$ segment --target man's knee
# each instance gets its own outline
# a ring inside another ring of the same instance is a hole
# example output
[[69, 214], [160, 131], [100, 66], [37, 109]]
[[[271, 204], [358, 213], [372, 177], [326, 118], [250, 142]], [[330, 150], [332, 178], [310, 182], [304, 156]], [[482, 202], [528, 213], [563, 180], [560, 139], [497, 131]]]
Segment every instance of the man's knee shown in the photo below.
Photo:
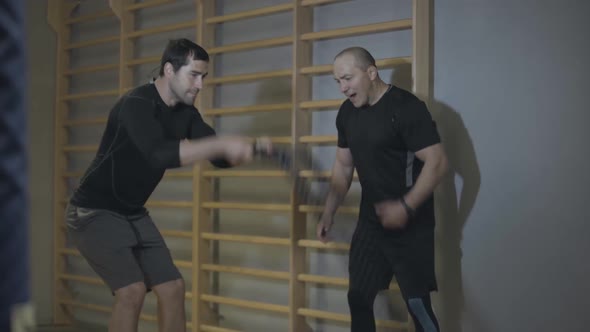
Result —
[[169, 281], [155, 286], [153, 287], [154, 291], [160, 300], [165, 301], [172, 300], [172, 301], [184, 298], [185, 292], [185, 284], [183, 279], [177, 279], [175, 280]]
[[366, 291], [359, 288], [349, 288], [347, 296], [349, 305], [351, 309], [372, 309], [375, 296]]
[[134, 308], [139, 308], [142, 306], [145, 296], [146, 292], [146, 288], [144, 282], [138, 282], [121, 288], [115, 291], [116, 300], [118, 304]]

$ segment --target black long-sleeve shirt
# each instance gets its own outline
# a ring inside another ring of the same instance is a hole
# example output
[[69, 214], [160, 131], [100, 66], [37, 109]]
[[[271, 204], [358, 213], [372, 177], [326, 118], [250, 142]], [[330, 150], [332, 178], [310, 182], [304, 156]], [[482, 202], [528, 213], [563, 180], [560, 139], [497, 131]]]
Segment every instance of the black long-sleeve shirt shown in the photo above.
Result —
[[[71, 203], [81, 207], [111, 210], [123, 214], [132, 214], [143, 210], [145, 203], [162, 178], [166, 169], [180, 167], [179, 146], [181, 140], [202, 138], [215, 135], [215, 131], [204, 122], [196, 107], [182, 104], [171, 108], [163, 102], [154, 84], [150, 83], [136, 88], [120, 98], [109, 114], [107, 124], [96, 156], [81, 180], [71, 199]], [[224, 168], [230, 166], [225, 160], [212, 160], [212, 165]]]

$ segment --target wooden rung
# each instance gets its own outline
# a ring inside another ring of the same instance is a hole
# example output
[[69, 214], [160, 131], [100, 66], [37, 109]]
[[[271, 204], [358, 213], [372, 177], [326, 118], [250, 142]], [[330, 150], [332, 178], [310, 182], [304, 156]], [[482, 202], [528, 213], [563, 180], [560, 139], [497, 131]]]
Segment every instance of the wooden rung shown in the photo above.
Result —
[[[409, 57], [398, 57], [396, 58], [391, 58], [376, 60], [376, 66], [379, 68], [385, 68], [392, 67], [403, 64], [410, 64], [413, 58]], [[312, 75], [323, 74], [328, 74], [333, 72], [333, 67], [332, 63], [327, 65], [321, 65], [305, 67], [301, 68], [300, 71], [301, 74], [308, 74]]]
[[64, 146], [63, 149], [64, 152], [69, 152], [73, 153], [82, 152], [96, 152], [99, 146], [95, 145], [71, 145], [69, 146]]
[[201, 238], [205, 240], [225, 241], [230, 242], [237, 242], [250, 244], [273, 245], [290, 246], [290, 239], [288, 238], [265, 237], [259, 236], [239, 235], [235, 234], [208, 233], [207, 233], [201, 233]]
[[192, 238], [192, 232], [188, 231], [168, 230], [161, 230], [161, 234], [164, 236], [172, 237], [187, 238]]
[[187, 268], [185, 269], [190, 269], [194, 266], [193, 265], [191, 261], [177, 260], [173, 260], [173, 263], [178, 267]]
[[217, 54], [221, 53], [230, 52], [240, 51], [259, 48], [265, 48], [269, 47], [280, 46], [290, 44], [293, 42], [293, 37], [290, 36], [286, 37], [282, 37], [246, 42], [229, 45], [214, 47], [209, 49], [209, 54]]
[[[170, 171], [170, 172], [165, 173], [164, 176], [166, 178], [176, 178], [174, 177], [183, 178], [191, 178], [193, 173], [189, 172]], [[85, 171], [74, 171], [70, 172], [66, 172], [61, 175], [65, 178], [79, 178], [83, 176], [84, 172]]]
[[68, 25], [78, 23], [88, 22], [97, 20], [102, 18], [114, 16], [114, 13], [110, 10], [103, 10], [105, 11], [96, 12], [92, 14], [84, 15], [67, 19], [64, 23]]
[[270, 137], [270, 141], [274, 144], [291, 144], [292, 142], [292, 138], [289, 136], [285, 136], [281, 137]]
[[346, 243], [340, 243], [334, 242], [322, 243], [321, 241], [315, 240], [308, 240], [304, 239], [298, 241], [298, 245], [299, 247], [316, 249], [322, 249], [339, 250], [348, 251], [350, 246]]
[[[331, 170], [323, 171], [302, 170], [299, 172], [299, 176], [303, 178], [314, 179], [327, 179], [331, 178]], [[358, 174], [355, 169], [353, 176], [353, 180], [358, 180]]]
[[299, 176], [303, 178], [330, 178], [331, 176], [331, 171], [327, 170], [328, 171], [317, 171], [307, 170], [303, 170], [299, 172]]
[[70, 300], [67, 300], [63, 299], [65, 300], [60, 300], [60, 304], [72, 307], [75, 307], [84, 309], [97, 312], [110, 313], [112, 312], [112, 308], [105, 306], [93, 304], [83, 303]]
[[77, 100], [90, 98], [94, 98], [108, 96], [115, 96], [119, 95], [119, 90], [108, 90], [104, 91], [101, 91], [85, 93], [74, 94], [66, 95], [61, 98], [62, 101]]
[[288, 176], [287, 171], [273, 170], [210, 170], [202, 172], [202, 176], [212, 178], [233, 177], [259, 177], [263, 178], [272, 177], [284, 177]]
[[321, 136], [317, 135], [319, 136], [302, 136], [299, 138], [299, 142], [303, 143], [316, 144], [332, 144], [337, 142], [337, 136], [335, 135], [327, 135]]
[[161, 201], [151, 200], [146, 203], [146, 206], [150, 207], [165, 208], [192, 208], [193, 206], [193, 202], [191, 201]]
[[251, 276], [255, 277], [275, 279], [282, 280], [289, 280], [290, 276], [289, 272], [265, 270], [235, 266], [228, 266], [212, 264], [202, 264], [201, 269], [205, 271], [216, 272], [230, 273]]
[[[105, 285], [104, 281], [99, 278], [76, 275], [66, 274], [60, 274], [59, 273], [58, 278], [62, 280], [78, 282], [95, 285]], [[185, 297], [187, 300], [192, 299], [192, 293], [190, 292], [185, 292]]]
[[278, 111], [290, 111], [293, 106], [291, 103], [285, 103], [281, 104], [254, 105], [250, 106], [238, 107], [218, 108], [215, 108], [207, 110], [203, 110], [202, 113], [205, 116], [235, 115], [239, 115], [249, 113], [267, 112]]
[[[291, 144], [292, 140], [291, 136], [272, 136], [274, 137], [269, 137], [269, 139], [272, 143], [277, 144]], [[256, 138], [254, 137], [249, 137], [253, 144]]]
[[343, 99], [335, 99], [331, 100], [325, 100], [309, 101], [301, 102], [299, 105], [301, 109], [334, 109], [338, 109], [345, 100]]
[[[313, 205], [300, 205], [298, 209], [299, 212], [308, 213], [320, 213], [322, 212], [324, 208], [323, 206]], [[359, 209], [358, 207], [348, 206], [341, 206], [337, 208], [337, 213], [348, 214], [357, 214], [359, 213]]]
[[241, 331], [231, 329], [223, 328], [215, 326], [206, 325], [202, 324], [204, 325], [200, 325], [200, 331], [203, 332], [239, 332]]
[[[112, 308], [105, 306], [93, 304], [85, 303], [69, 300], [59, 300], [60, 304], [68, 306], [97, 312], [110, 313], [112, 312]], [[141, 320], [152, 322], [157, 322], [157, 316], [142, 314], [140, 316]]]
[[297, 278], [300, 281], [311, 283], [316, 283], [335, 286], [342, 286], [347, 287], [349, 283], [348, 278], [344, 278], [324, 276], [319, 275], [303, 274], [299, 274]]
[[290, 211], [292, 205], [286, 204], [279, 204], [257, 203], [250, 203], [228, 202], [220, 202], [210, 201], [208, 202], [203, 202], [201, 206], [208, 209], [233, 209], [238, 210], [261, 211]]
[[[315, 283], [327, 285], [336, 286], [348, 287], [349, 283], [349, 279], [347, 278], [334, 277], [318, 275], [304, 274], [299, 274], [297, 278], [300, 281], [311, 283]], [[392, 282], [389, 286], [388, 290], [399, 291], [399, 287], [396, 282]]]
[[246, 74], [235, 75], [219, 77], [208, 78], [207, 81], [208, 84], [217, 84], [236, 83], [246, 81], [262, 80], [264, 79], [286, 77], [291, 77], [292, 73], [292, 69], [287, 69], [283, 70], [280, 70], [263, 72]]
[[82, 67], [68, 70], [63, 73], [64, 75], [69, 76], [86, 73], [90, 73], [95, 72], [112, 70], [117, 69], [119, 68], [119, 64], [104, 64], [106, 65], [101, 65]]
[[204, 21], [208, 24], [212, 24], [225, 22], [244, 19], [262, 16], [288, 11], [293, 9], [293, 4], [289, 3], [288, 4], [284, 4], [272, 6], [245, 11], [226, 15], [220, 16], [216, 16], [208, 18]]
[[393, 67], [404, 64], [411, 64], [412, 62], [412, 57], [394, 57], [396, 58], [391, 58], [376, 60], [376, 66], [380, 68], [384, 68]]
[[130, 11], [134, 11], [151, 7], [154, 7], [167, 4], [173, 3], [176, 1], [174, 0], [155, 0], [151, 1], [145, 1], [140, 3], [136, 3], [125, 7], [125, 10]]
[[[169, 171], [164, 174], [165, 179], [166, 178], [192, 178], [192, 172], [170, 171]], [[73, 171], [71, 172], [67, 172], [63, 173], [63, 177], [66, 178], [78, 178], [83, 176], [84, 172], [85, 171]]]
[[78, 275], [66, 274], [59, 274], [58, 276], [60, 280], [74, 281], [88, 284], [99, 285], [105, 285], [105, 284], [100, 278], [83, 276]]
[[82, 171], [75, 171], [73, 172], [67, 172], [63, 173], [63, 177], [66, 178], [79, 178], [83, 176], [84, 172]]
[[281, 313], [289, 313], [289, 307], [287, 306], [267, 303], [252, 301], [238, 299], [207, 294], [201, 295], [201, 300], [208, 302], [228, 305], [251, 309]]
[[69, 248], [61, 248], [57, 251], [61, 254], [63, 255], [76, 256], [82, 257], [81, 256], [81, 255], [77, 249]]
[[[301, 308], [297, 310], [298, 315], [310, 318], [314, 318], [323, 319], [342, 322], [345, 323], [350, 323], [350, 316], [347, 314], [342, 314], [319, 310], [305, 308]], [[375, 322], [377, 327], [397, 329], [407, 329], [408, 324], [404, 322], [387, 320], [376, 320]]]
[[358, 26], [337, 29], [322, 31], [307, 33], [301, 35], [301, 40], [318, 40], [334, 38], [339, 38], [360, 35], [372, 33], [371, 34], [382, 32], [408, 29], [412, 28], [412, 19], [403, 19], [394, 21], [370, 24]]
[[193, 177], [193, 173], [190, 171], [173, 171], [169, 170], [165, 172], [164, 177], [175, 178], [191, 178]]
[[322, 5], [339, 2], [348, 1], [350, 0], [302, 0], [301, 2], [301, 6], [315, 6]]
[[[58, 250], [59, 253], [63, 255], [76, 256], [81, 257], [81, 256], [80, 252], [76, 249], [72, 248], [62, 248]], [[192, 262], [190, 261], [178, 260], [174, 260], [173, 263], [179, 267], [188, 268], [192, 268]]]
[[146, 57], [142, 58], [132, 59], [126, 62], [126, 66], [135, 66], [144, 64], [155, 63], [159, 63], [161, 59], [161, 57], [155, 56], [151, 57]]
[[310, 318], [317, 318], [348, 323], [350, 323], [350, 316], [346, 314], [341, 314], [330, 312], [305, 308], [301, 308], [297, 310], [298, 315]]
[[93, 46], [104, 44], [112, 42], [119, 41], [121, 37], [117, 36], [112, 36], [100, 38], [95, 39], [82, 42], [74, 43], [65, 46], [64, 50], [68, 50]]
[[69, 127], [81, 126], [94, 125], [99, 125], [106, 124], [108, 118], [104, 117], [98, 117], [96, 118], [76, 119], [68, 120], [63, 123], [64, 126]]
[[197, 24], [193, 20], [185, 22], [169, 25], [162, 26], [146, 29], [139, 30], [126, 34], [125, 37], [130, 39], [139, 37], [147, 35], [151, 35], [160, 33], [179, 30], [187, 28], [191, 28], [196, 27]]

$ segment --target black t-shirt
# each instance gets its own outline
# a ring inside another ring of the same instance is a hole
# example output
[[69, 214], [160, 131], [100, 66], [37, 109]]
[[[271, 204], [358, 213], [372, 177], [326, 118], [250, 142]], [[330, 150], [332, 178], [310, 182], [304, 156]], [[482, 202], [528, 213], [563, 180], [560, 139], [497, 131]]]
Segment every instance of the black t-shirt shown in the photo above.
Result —
[[[182, 139], [195, 139], [215, 135], [215, 131], [204, 122], [196, 107], [180, 103], [171, 109], [161, 98], [154, 84], [150, 83], [138, 87], [121, 97], [110, 112], [105, 130], [96, 156], [81, 180], [71, 199], [72, 204], [83, 207], [110, 210], [123, 214], [132, 214], [144, 210], [143, 206], [163, 176], [166, 169], [180, 167], [179, 144]], [[214, 160], [212, 164], [218, 167], [230, 167], [224, 160]]]
[[[362, 193], [359, 220], [378, 226], [378, 220], [373, 204], [386, 199], [398, 199], [412, 188], [423, 166], [423, 162], [413, 155], [417, 151], [440, 142], [440, 138], [433, 120], [424, 103], [411, 93], [392, 85], [378, 102], [371, 106], [358, 109], [348, 99], [341, 105], [337, 117], [336, 124], [338, 131], [338, 147], [350, 149], [362, 189]], [[408, 227], [434, 226], [434, 207], [432, 194], [417, 210], [416, 218], [408, 224]]]

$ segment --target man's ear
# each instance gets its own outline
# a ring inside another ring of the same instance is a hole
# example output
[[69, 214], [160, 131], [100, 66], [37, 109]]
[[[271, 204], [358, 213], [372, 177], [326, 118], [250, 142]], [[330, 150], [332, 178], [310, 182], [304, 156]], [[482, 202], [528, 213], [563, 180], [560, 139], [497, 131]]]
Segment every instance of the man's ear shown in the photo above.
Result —
[[369, 66], [367, 70], [370, 78], [371, 80], [375, 80], [377, 77], [378, 71], [377, 73], [377, 68], [374, 66]]
[[164, 66], [164, 73], [166, 77], [171, 77], [174, 73], [174, 69], [171, 63], [170, 62], [166, 62]]

